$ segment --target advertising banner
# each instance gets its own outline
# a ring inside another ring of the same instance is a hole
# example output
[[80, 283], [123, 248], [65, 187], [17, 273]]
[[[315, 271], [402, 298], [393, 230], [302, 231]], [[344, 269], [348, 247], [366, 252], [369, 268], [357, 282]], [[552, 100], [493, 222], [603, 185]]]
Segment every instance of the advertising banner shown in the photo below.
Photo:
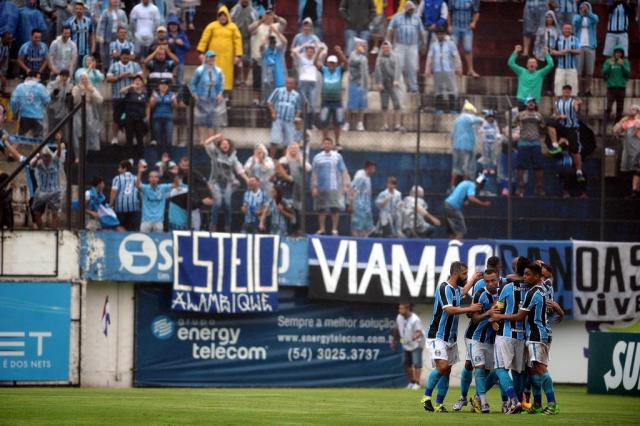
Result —
[[574, 279], [573, 292], [573, 319], [591, 321], [617, 321], [627, 319], [640, 318], [640, 243], [633, 243], [578, 241], [573, 241], [573, 275]]
[[494, 242], [481, 240], [467, 241], [360, 238], [322, 237], [313, 236], [309, 238], [309, 265], [310, 297], [317, 298], [340, 300], [396, 303], [401, 301], [424, 302], [434, 297], [436, 285], [448, 279], [450, 265], [455, 261], [464, 261], [468, 266], [470, 271], [482, 270], [488, 258], [494, 254]]
[[0, 381], [65, 381], [69, 380], [70, 308], [71, 286], [67, 283], [0, 283]]
[[589, 393], [614, 394], [640, 396], [640, 333], [591, 332], [589, 336], [589, 346], [590, 354], [588, 362], [588, 382], [587, 389]]
[[[171, 233], [147, 233], [100, 231], [98, 232], [82, 232], [81, 237], [81, 263], [83, 278], [94, 281], [157, 282], [173, 283], [173, 239]], [[308, 282], [307, 238], [290, 238], [286, 237], [281, 239], [279, 258], [279, 284], [287, 286], [306, 286]]]
[[306, 296], [307, 289], [295, 288], [281, 288], [279, 294], [279, 312], [266, 314], [247, 314], [230, 317], [218, 315], [204, 317], [190, 313], [171, 311], [170, 306], [171, 290], [164, 286], [139, 286], [136, 291], [136, 364], [135, 382], [136, 386], [298, 387], [383, 386], [398, 386], [405, 383], [401, 361], [401, 352], [392, 352], [389, 345], [396, 314], [396, 307], [377, 304], [359, 304], [357, 310], [349, 303], [310, 301]]
[[278, 306], [278, 257], [280, 236], [273, 235], [216, 233], [180, 231], [174, 231], [174, 279], [172, 299], [172, 310], [206, 313], [223, 313], [232, 314], [254, 312], [275, 312]]
[[573, 245], [571, 241], [538, 241], [516, 240], [496, 240], [496, 255], [500, 256], [505, 272], [512, 273], [511, 264], [513, 259], [518, 256], [523, 256], [533, 260], [541, 260], [552, 267], [554, 271], [554, 285], [555, 301], [559, 303], [565, 312], [566, 319], [571, 319], [573, 307], [572, 286], [572, 253]]

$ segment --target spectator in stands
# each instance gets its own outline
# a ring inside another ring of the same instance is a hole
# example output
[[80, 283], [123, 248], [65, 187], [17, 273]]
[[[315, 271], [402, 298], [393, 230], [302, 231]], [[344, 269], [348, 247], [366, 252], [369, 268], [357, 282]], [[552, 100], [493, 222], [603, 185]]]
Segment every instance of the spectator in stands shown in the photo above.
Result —
[[[347, 59], [339, 46], [335, 46], [334, 51], [336, 55], [331, 55], [327, 58], [326, 65], [323, 65], [322, 60], [323, 55], [319, 56], [316, 64], [322, 75], [321, 103], [319, 120], [324, 140], [328, 138], [329, 127], [330, 123], [333, 127], [336, 149], [341, 150], [340, 139], [340, 133], [341, 127], [344, 121], [344, 112], [342, 100], [342, 77], [346, 69]], [[328, 53], [325, 48], [324, 53]]]
[[565, 141], [575, 169], [576, 179], [578, 183], [584, 183], [585, 179], [582, 169], [582, 158], [581, 154], [579, 113], [582, 101], [573, 97], [571, 86], [565, 85], [562, 89], [562, 96], [555, 101], [553, 119], [548, 127], [548, 133], [555, 148], [559, 139]]
[[162, 78], [158, 83], [157, 89], [152, 92], [149, 100], [149, 104], [151, 112], [152, 140], [157, 143], [158, 157], [171, 152], [173, 131], [173, 109], [178, 106], [177, 95], [169, 89], [170, 81]]
[[[462, 47], [467, 68], [467, 75], [479, 78], [479, 74], [475, 71], [473, 61], [473, 34], [480, 16], [479, 10], [480, 8], [480, 0], [475, 0], [471, 1], [467, 0], [452, 0], [449, 6], [449, 31], [452, 35], [453, 40], [455, 44]], [[533, 34], [537, 28], [537, 23], [533, 30]], [[532, 0], [527, 0], [528, 5]]]
[[578, 57], [578, 77], [584, 77], [584, 80], [580, 83], [581, 91], [584, 96], [591, 96], [591, 87], [595, 64], [597, 41], [597, 25], [599, 21], [599, 17], [592, 12], [592, 7], [590, 3], [586, 1], [580, 4], [579, 14], [574, 15], [572, 24], [580, 43], [580, 53]]
[[520, 110], [525, 109], [526, 105], [525, 100], [531, 97], [538, 103], [541, 98], [542, 85], [545, 77], [553, 68], [554, 64], [553, 60], [547, 48], [545, 57], [546, 65], [542, 68], [538, 70], [538, 61], [533, 57], [527, 60], [526, 69], [516, 64], [516, 59], [523, 49], [521, 45], [516, 45], [514, 51], [509, 58], [508, 65], [517, 76], [518, 84], [517, 94], [518, 106]]
[[375, 203], [379, 211], [379, 218], [377, 226], [377, 232], [383, 237], [403, 237], [401, 219], [402, 221], [402, 196], [401, 192], [397, 190], [397, 182], [395, 177], [392, 176], [387, 179], [387, 188], [377, 196]]
[[427, 203], [424, 198], [424, 189], [420, 186], [413, 186], [410, 191], [408, 196], [404, 198], [402, 205], [402, 231], [405, 236], [412, 238], [430, 238], [435, 230], [435, 227], [440, 226], [441, 222], [438, 218], [429, 212]]
[[267, 231], [266, 224], [267, 215], [270, 219], [269, 234], [284, 236], [288, 234], [292, 223], [296, 219], [291, 200], [284, 197], [280, 188], [275, 187], [270, 190], [270, 196], [265, 201], [259, 220], [259, 224], [258, 228], [261, 233]]
[[[391, 43], [385, 40], [382, 44], [382, 49], [377, 59], [374, 73], [376, 87], [380, 94], [381, 105], [383, 116], [383, 126], [380, 131], [388, 131], [392, 128], [396, 131], [405, 132], [406, 130], [402, 125], [401, 117], [400, 90], [401, 68], [397, 57], [392, 50]], [[393, 102], [394, 118], [393, 127], [389, 127], [389, 101]]]
[[131, 173], [133, 166], [129, 160], [124, 160], [120, 162], [118, 169], [118, 175], [114, 177], [112, 182], [109, 202], [113, 207], [120, 223], [127, 231], [135, 231], [139, 229], [140, 211], [138, 188], [136, 184], [136, 176]]
[[351, 215], [351, 235], [357, 237], [366, 237], [373, 231], [374, 227], [372, 209], [372, 199], [371, 176], [376, 172], [376, 164], [368, 160], [364, 162], [364, 167], [356, 172], [350, 185], [349, 200], [349, 211]]
[[171, 160], [171, 157], [169, 153], [163, 153], [160, 158], [161, 158], [156, 164], [156, 168], [158, 169], [160, 176], [160, 183], [169, 183], [173, 182], [175, 177], [180, 175], [180, 170], [176, 162]]
[[537, 110], [537, 104], [534, 98], [529, 97], [526, 101], [526, 110], [520, 112], [516, 118], [516, 122], [520, 128], [520, 138], [518, 142], [517, 167], [518, 190], [516, 195], [520, 198], [524, 196], [525, 189], [524, 172], [531, 167], [533, 169], [535, 178], [535, 191], [536, 195], [541, 197], [545, 196], [543, 189], [543, 158], [541, 148], [541, 142], [545, 125], [543, 116]]
[[323, 138], [322, 145], [323, 150], [315, 156], [312, 162], [311, 189], [312, 196], [314, 199], [314, 210], [318, 212], [319, 228], [316, 234], [324, 234], [326, 229], [326, 219], [327, 213], [331, 213], [332, 223], [332, 235], [338, 235], [338, 226], [339, 212], [344, 209], [344, 195], [349, 193], [349, 174], [342, 157], [337, 151], [333, 149], [333, 141], [329, 138]]
[[134, 43], [127, 39], [127, 26], [119, 26], [116, 35], [116, 39], [110, 43], [109, 47], [111, 58], [109, 67], [104, 68], [108, 71], [112, 64], [120, 60], [121, 51], [128, 50], [130, 59], [134, 59], [136, 50]]
[[76, 0], [74, 4], [74, 11], [75, 15], [67, 20], [68, 21], [64, 24], [69, 26], [71, 30], [71, 38], [77, 47], [77, 66], [79, 67], [83, 62], [84, 57], [87, 55], [91, 55], [95, 50], [96, 41], [95, 36], [93, 23], [90, 17], [85, 15], [86, 8], [82, 0]]
[[154, 36], [156, 29], [163, 21], [158, 8], [149, 0], [141, 0], [140, 3], [133, 7], [130, 14], [129, 19], [134, 42], [137, 49], [136, 54], [137, 58], [144, 58], [148, 55], [149, 49], [154, 40]]
[[288, 146], [291, 142], [298, 142], [293, 140], [294, 130], [294, 119], [301, 116], [303, 100], [299, 92], [295, 90], [295, 79], [289, 76], [286, 81], [286, 86], [274, 90], [266, 103], [273, 122], [271, 132], [271, 154], [274, 158], [276, 149]]
[[[293, 40], [291, 44], [292, 54], [295, 48], [297, 49], [304, 45], [311, 46], [318, 51], [322, 43], [319, 36], [314, 33], [314, 22], [311, 18], [307, 17], [302, 22], [302, 30], [294, 36]], [[319, 7], [321, 8], [322, 2], [318, 1]], [[301, 1], [300, 4], [301, 4], [305, 1]]]
[[523, 56], [528, 57], [530, 52], [532, 39], [541, 23], [544, 21], [544, 16], [548, 9], [548, 0], [525, 0], [525, 3], [523, 15]]
[[375, 9], [376, 15], [370, 25], [371, 41], [371, 50], [369, 53], [373, 55], [377, 55], [380, 50], [380, 42], [385, 38], [386, 28], [386, 18], [384, 12], [384, 4], [385, 0], [374, 0]]
[[614, 127], [613, 130], [616, 135], [623, 138], [623, 147], [621, 163], [620, 167], [622, 172], [629, 172], [633, 173], [632, 182], [632, 194], [626, 198], [636, 199], [640, 199], [640, 105], [633, 105], [631, 108], [631, 113], [618, 122]]
[[10, 31], [5, 31], [4, 33], [0, 33], [0, 94], [4, 95], [7, 82], [7, 79], [10, 78], [9, 72], [10, 52], [11, 46], [13, 42], [13, 37]]
[[364, 110], [368, 108], [368, 97], [367, 99], [369, 80], [369, 74], [367, 44], [364, 39], [354, 38], [355, 47], [349, 56], [348, 63], [349, 73], [347, 113], [343, 127], [343, 131], [347, 132], [350, 128], [350, 119], [356, 118], [356, 125], [355, 127], [357, 131], [365, 131], [363, 122], [364, 116]]
[[236, 151], [234, 146], [231, 141], [225, 138], [221, 132], [210, 137], [203, 141], [204, 148], [211, 160], [211, 169], [208, 183], [212, 190], [215, 203], [212, 208], [211, 215], [210, 230], [213, 232], [218, 231], [218, 214], [220, 207], [224, 208], [224, 232], [231, 232], [232, 208], [231, 202], [234, 189], [239, 187], [238, 176], [248, 183], [248, 178], [242, 165], [237, 158]]
[[483, 122], [481, 118], [477, 116], [477, 109], [470, 103], [466, 100], [461, 113], [454, 121], [451, 133], [451, 139], [453, 143], [452, 164], [452, 173], [450, 183], [450, 190], [453, 191], [459, 180], [472, 179], [476, 174], [476, 158], [475, 154], [476, 148], [476, 131]]
[[167, 57], [176, 63], [178, 62], [178, 58], [172, 50], [169, 40], [167, 32], [167, 26], [161, 25], [156, 28], [155, 37], [153, 41], [149, 47], [148, 52], [152, 53], [156, 51], [160, 47], [164, 48]]
[[143, 63], [146, 72], [147, 82], [151, 87], [156, 87], [160, 81], [165, 80], [169, 82], [173, 82], [177, 73], [177, 67], [175, 62], [168, 57], [169, 48], [166, 46], [160, 45], [149, 55], [144, 59]]
[[45, 74], [48, 66], [48, 49], [45, 43], [41, 42], [42, 36], [42, 31], [38, 29], [33, 29], [31, 36], [31, 41], [25, 43], [20, 47], [16, 61], [20, 69], [20, 75], [26, 75], [31, 71], [42, 76]]
[[168, 212], [167, 216], [168, 228], [169, 231], [178, 230], [187, 230], [189, 214], [187, 208], [187, 203], [186, 201], [188, 189], [188, 185], [184, 184], [180, 176], [177, 175], [173, 177], [173, 186], [168, 197]]
[[271, 193], [271, 179], [275, 171], [275, 166], [272, 159], [268, 154], [266, 147], [262, 144], [257, 144], [254, 148], [254, 152], [252, 156], [248, 158], [244, 165], [245, 174], [250, 177], [255, 177], [259, 182], [261, 188], [265, 191], [265, 195]]
[[626, 0], [616, 0], [608, 2], [608, 13], [607, 30], [603, 52], [603, 55], [608, 56], [613, 56], [616, 46], [621, 45], [624, 51], [624, 55], [628, 57], [628, 27], [631, 14], [631, 10]]
[[123, 122], [130, 154], [130, 158], [141, 159], [144, 157], [144, 137], [148, 129], [149, 105], [147, 92], [144, 84], [143, 79], [140, 75], [136, 75], [133, 80], [131, 85], [123, 87], [120, 92], [124, 96], [122, 102]]
[[50, 97], [50, 101], [47, 106], [48, 129], [51, 130], [66, 116], [69, 111], [69, 98], [72, 94], [73, 85], [71, 80], [69, 71], [65, 69], [62, 69], [54, 80], [51, 80], [47, 85], [47, 90]]
[[247, 190], [244, 194], [241, 210], [244, 215], [243, 232], [250, 233], [257, 233], [259, 230], [261, 220], [260, 219], [266, 206], [268, 198], [266, 193], [261, 188], [258, 179], [254, 177], [249, 177], [247, 181]]
[[[100, 151], [100, 134], [104, 124], [102, 118], [102, 111], [100, 107], [103, 102], [103, 98], [99, 90], [92, 84], [87, 73], [82, 73], [79, 77], [78, 82], [72, 91], [74, 102], [76, 104], [82, 101], [83, 94], [86, 100], [86, 128], [87, 132], [86, 143], [86, 149], [90, 151]], [[77, 163], [79, 155], [83, 155], [80, 150], [80, 140], [82, 136], [80, 129], [82, 129], [82, 114], [74, 114], [74, 126], [75, 130], [73, 143], [76, 156]]]
[[262, 84], [261, 89], [262, 95], [261, 99], [264, 103], [269, 97], [274, 89], [284, 87], [286, 75], [286, 66], [284, 57], [284, 53], [286, 49], [287, 39], [279, 32], [274, 29], [261, 47], [262, 59], [261, 76], [262, 74]]
[[418, 6], [417, 14], [420, 18], [424, 28], [427, 34], [426, 39], [426, 50], [429, 51], [429, 48], [432, 41], [432, 36], [438, 28], [444, 29], [446, 35], [446, 27], [448, 23], [448, 17], [449, 13], [447, 3], [445, 0], [422, 0]]
[[[302, 26], [303, 33], [316, 35], [317, 39], [318, 44], [323, 35], [323, 27], [322, 23], [323, 11], [323, 1], [319, 0], [302, 0], [298, 2], [298, 23], [299, 21], [298, 29]], [[296, 38], [292, 44], [293, 47], [309, 42], [309, 40], [303, 40], [297, 45], [295, 44]], [[309, 25], [307, 29], [305, 29], [305, 25]]]
[[445, 217], [449, 233], [451, 239], [461, 240], [467, 232], [467, 229], [463, 212], [463, 207], [467, 202], [476, 204], [483, 207], [488, 207], [491, 205], [490, 201], [482, 201], [476, 197], [476, 192], [480, 190], [484, 184], [485, 180], [485, 176], [481, 174], [474, 180], [465, 180], [459, 183], [452, 192], [446, 199], [444, 203], [444, 209]]
[[243, 50], [242, 45], [242, 36], [236, 24], [232, 22], [226, 6], [221, 6], [218, 11], [217, 20], [211, 23], [205, 28], [197, 47], [198, 51], [203, 52], [210, 50], [215, 51], [217, 55], [217, 65], [221, 70], [224, 76], [224, 90], [228, 92], [233, 89], [234, 79], [234, 65], [239, 65], [242, 61]]
[[624, 46], [618, 45], [613, 50], [613, 55], [604, 62], [602, 73], [603, 77], [606, 81], [607, 89], [607, 102], [605, 112], [605, 123], [609, 120], [611, 115], [613, 103], [616, 102], [616, 111], [615, 122], [620, 121], [623, 113], [625, 95], [627, 82], [630, 76], [631, 70], [629, 62], [625, 56], [624, 50]]
[[29, 71], [23, 83], [19, 84], [12, 93], [10, 104], [13, 114], [19, 118], [19, 135], [25, 135], [29, 132], [31, 132], [32, 137], [39, 138], [43, 136], [44, 125], [43, 121], [47, 104], [50, 102], [50, 97], [45, 87], [39, 82], [38, 75], [33, 71]]
[[64, 26], [66, 21], [70, 18], [72, 14], [72, 10], [69, 4], [68, 0], [52, 0], [51, 4], [52, 8], [52, 14], [55, 19], [55, 25], [52, 32], [56, 34], [61, 34], [63, 26]]
[[243, 87], [248, 78], [248, 74], [251, 68], [250, 42], [251, 38], [250, 25], [259, 20], [258, 14], [254, 8], [252, 7], [251, 0], [240, 0], [231, 10], [230, 15], [233, 22], [237, 25], [242, 37], [242, 48], [243, 46], [242, 62], [238, 65], [240, 69], [240, 77], [236, 84]]
[[[543, 23], [539, 27], [536, 33], [536, 37], [534, 45], [533, 55], [537, 60], [539, 62], [546, 65], [546, 53], [556, 49], [558, 39], [560, 35], [560, 31], [557, 22], [556, 17], [554, 12], [550, 10], [546, 12]], [[547, 95], [552, 96], [553, 94], [553, 88], [554, 72], [552, 68], [551, 70], [543, 80], [543, 85]]]
[[168, 16], [175, 16], [176, 12], [176, 8], [173, 0], [154, 0], [154, 2], [158, 8], [159, 13], [161, 18], [161, 21], [164, 22]]
[[65, 25], [62, 30], [62, 34], [54, 40], [49, 49], [48, 58], [48, 63], [51, 73], [51, 77], [54, 78], [61, 72], [59, 71], [67, 69], [72, 75], [77, 65], [77, 48], [74, 42], [70, 39], [71, 35], [71, 31], [70, 27]]
[[86, 222], [85, 226], [88, 231], [96, 231], [102, 229], [114, 229], [121, 232], [126, 230], [120, 225], [117, 216], [111, 207], [107, 204], [104, 192], [105, 188], [105, 183], [103, 178], [99, 177], [93, 177], [90, 188], [85, 193], [85, 204]]
[[190, 83], [190, 88], [195, 101], [195, 125], [198, 130], [198, 136], [201, 141], [213, 136], [216, 128], [220, 128], [223, 123], [223, 118], [221, 112], [221, 108], [224, 104], [223, 94], [224, 86], [224, 76], [221, 69], [216, 64], [216, 53], [210, 50], [205, 53], [205, 58], [204, 63], [195, 70]]
[[396, 14], [391, 21], [388, 30], [387, 39], [394, 44], [394, 52], [397, 57], [406, 84], [407, 92], [418, 92], [417, 74], [418, 70], [419, 46], [424, 41], [425, 35], [420, 19], [415, 13], [416, 7], [414, 3], [410, 0], [405, 3], [404, 12]]
[[100, 56], [103, 70], [107, 71], [111, 63], [111, 52], [110, 47], [111, 43], [117, 39], [117, 33], [120, 27], [126, 27], [128, 24], [128, 19], [126, 13], [120, 7], [120, 0], [109, 0], [109, 7], [102, 12], [98, 21], [96, 32], [96, 40], [100, 47]]
[[[193, 194], [191, 204], [187, 205], [185, 201], [185, 208], [190, 210], [191, 226], [191, 230], [200, 230], [202, 220], [200, 210], [203, 206], [214, 206], [214, 200], [212, 197], [212, 189], [208, 182], [207, 178], [195, 168], [191, 171], [192, 183], [192, 187], [191, 194]], [[183, 157], [178, 161], [179, 175], [181, 176], [183, 184], [188, 185], [189, 181], [189, 175], [190, 163], [188, 157]]]
[[153, 232], [163, 232], [164, 228], [163, 223], [167, 197], [172, 188], [172, 184], [168, 183], [162, 184], [159, 183], [159, 175], [158, 171], [151, 171], [148, 176], [148, 184], [142, 184], [142, 175], [148, 168], [147, 163], [141, 160], [138, 164], [138, 170], [135, 184], [141, 196], [142, 206], [142, 210], [140, 228], [140, 232], [148, 233]]
[[175, 56], [177, 57], [177, 72], [175, 82], [179, 86], [178, 91], [178, 98], [181, 103], [182, 101], [183, 88], [184, 80], [185, 60], [187, 52], [191, 49], [191, 45], [187, 36], [180, 26], [180, 21], [174, 16], [170, 16], [167, 20], [168, 31], [167, 36], [168, 45], [171, 51], [175, 52]]
[[[262, 74], [261, 76], [262, 66], [262, 58], [261, 47], [270, 34], [275, 29], [282, 33], [286, 27], [287, 21], [280, 17], [275, 15], [274, 10], [267, 10], [263, 16], [257, 21], [251, 24], [249, 28], [251, 35], [251, 52], [252, 68], [253, 90], [261, 90]], [[255, 103], [260, 104], [258, 99]]]
[[142, 71], [138, 63], [130, 60], [130, 50], [124, 49], [120, 52], [119, 61], [114, 61], [111, 65], [108, 71], [106, 81], [112, 84], [113, 120], [112, 132], [113, 136], [111, 143], [113, 145], [118, 145], [118, 133], [120, 128], [124, 126], [122, 120], [124, 101], [125, 96], [122, 92], [122, 88], [126, 87], [131, 85], [134, 77], [142, 75]]
[[305, 118], [307, 128], [311, 128], [314, 124], [317, 101], [317, 73], [316, 64], [322, 51], [319, 45], [305, 43], [291, 50], [291, 54], [295, 62], [298, 78], [298, 89], [307, 104], [306, 114]]
[[74, 76], [74, 81], [78, 82], [81, 74], [87, 74], [90, 81], [93, 85], [97, 87], [104, 81], [105, 77], [100, 70], [97, 69], [96, 64], [95, 58], [90, 55], [86, 55], [83, 61], [82, 67], [77, 69]]
[[554, 6], [555, 11], [558, 21], [561, 26], [567, 23], [572, 24], [574, 17], [578, 11], [577, 0], [551, 0], [550, 4]]
[[570, 85], [577, 95], [578, 91], [578, 72], [577, 67], [578, 57], [580, 53], [580, 43], [577, 37], [573, 36], [573, 28], [571, 24], [564, 24], [562, 28], [562, 33], [558, 39], [555, 50], [550, 51], [552, 55], [557, 57], [557, 66], [555, 70], [554, 87], [555, 96], [562, 96], [562, 88], [566, 85]]
[[60, 172], [64, 165], [66, 157], [66, 151], [65, 146], [62, 142], [62, 133], [58, 132], [55, 137], [56, 145], [56, 149], [55, 154], [51, 152], [48, 146], [45, 146], [36, 157], [31, 160], [30, 167], [34, 170], [37, 183], [37, 187], [31, 207], [35, 223], [38, 229], [44, 229], [42, 217], [46, 209], [50, 210], [52, 221], [51, 223], [53, 230], [58, 228], [59, 213], [61, 201], [61, 191]]
[[[47, 32], [47, 26], [43, 14], [37, 7], [37, 0], [26, 0], [23, 7], [20, 7], [19, 12], [19, 21], [17, 27], [17, 45], [22, 46], [30, 41], [33, 41], [33, 31], [38, 29], [40, 35]], [[6, 16], [6, 20], [10, 18], [10, 16]]]
[[350, 55], [355, 47], [355, 39], [358, 38], [364, 40], [366, 45], [370, 38], [370, 32], [369, 27], [376, 15], [376, 8], [373, 0], [341, 0], [339, 7], [340, 14], [345, 20], [345, 49], [346, 55]]
[[502, 136], [498, 125], [495, 119], [495, 112], [492, 110], [484, 110], [484, 120], [480, 129], [482, 156], [480, 162], [486, 173], [491, 177], [497, 173], [498, 155]]
[[462, 66], [458, 50], [455, 44], [450, 39], [443, 27], [439, 27], [435, 29], [436, 35], [436, 40], [429, 47], [425, 69], [425, 77], [428, 78], [433, 75], [434, 83], [435, 101], [436, 115], [442, 115], [445, 109], [451, 114], [455, 114], [458, 94], [457, 80], [456, 75], [462, 75]]
[[[292, 199], [292, 208], [298, 217], [304, 201], [303, 182], [306, 173], [310, 172], [312, 168], [308, 161], [303, 163], [303, 157], [298, 143], [292, 143], [287, 148], [284, 156], [280, 158], [276, 166], [276, 171], [281, 177], [290, 182], [291, 186], [289, 193], [285, 192], [284, 196]], [[300, 220], [295, 220], [293, 231], [297, 231], [297, 226]]]

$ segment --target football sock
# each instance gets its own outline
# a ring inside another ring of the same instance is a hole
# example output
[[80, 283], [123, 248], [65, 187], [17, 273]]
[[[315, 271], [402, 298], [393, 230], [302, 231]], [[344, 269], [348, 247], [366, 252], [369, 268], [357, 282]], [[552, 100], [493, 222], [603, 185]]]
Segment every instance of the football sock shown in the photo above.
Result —
[[475, 369], [476, 391], [478, 395], [483, 396], [486, 394], [486, 374], [484, 369]]
[[512, 400], [517, 399], [512, 380], [511, 379], [507, 370], [501, 368], [495, 370], [498, 377], [501, 389], [504, 391], [508, 398]]
[[523, 388], [522, 385], [522, 373], [520, 373], [514, 370], [511, 370], [511, 372], [513, 380], [513, 384], [514, 390], [519, 400], [521, 399], [522, 395]]
[[532, 390], [534, 398], [534, 406], [540, 408], [542, 400], [541, 392], [543, 377], [542, 375], [536, 375], [529, 376], [531, 377]]
[[[490, 392], [489, 391], [494, 385], [499, 383], [499, 380], [495, 370], [491, 370], [486, 376], [486, 392]], [[499, 386], [502, 402], [506, 402], [508, 399], [505, 392], [504, 391], [501, 386]]]
[[430, 374], [428, 378], [427, 383], [425, 390], [425, 396], [431, 396], [434, 389], [438, 383], [441, 377], [441, 375], [438, 371], [437, 369], [433, 369]]
[[442, 376], [439, 381], [437, 386], [438, 392], [437, 398], [436, 399], [436, 403], [438, 404], [442, 404], [448, 391], [449, 385], [449, 377], [448, 375], [446, 376]]
[[553, 382], [548, 372], [545, 372], [542, 376], [542, 388], [547, 398], [548, 403], [553, 405], [556, 401], [555, 400], [555, 395], [553, 386]]
[[466, 399], [467, 397], [469, 388], [471, 384], [473, 375], [473, 371], [471, 370], [467, 370], [465, 366], [462, 371], [461, 376], [461, 396]]

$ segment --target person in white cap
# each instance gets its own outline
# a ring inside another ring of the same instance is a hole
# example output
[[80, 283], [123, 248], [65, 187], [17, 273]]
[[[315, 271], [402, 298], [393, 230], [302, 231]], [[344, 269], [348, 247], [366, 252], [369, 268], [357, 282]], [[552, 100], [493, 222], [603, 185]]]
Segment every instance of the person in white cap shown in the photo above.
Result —
[[476, 159], [475, 155], [476, 139], [476, 130], [483, 122], [482, 118], [478, 117], [476, 108], [466, 100], [461, 113], [456, 119], [453, 124], [451, 135], [451, 139], [453, 143], [452, 166], [452, 172], [450, 184], [450, 188], [453, 189], [459, 180], [472, 178], [476, 173]]
[[398, 13], [392, 19], [389, 25], [389, 29], [387, 38], [394, 44], [395, 52], [399, 59], [406, 86], [408, 92], [418, 92], [418, 84], [417, 80], [419, 49], [420, 44], [424, 44], [426, 35], [419, 17], [415, 14], [416, 6], [412, 1], [406, 1], [404, 8], [404, 13]]
[[480, 190], [484, 184], [486, 178], [484, 174], [480, 174], [475, 180], [465, 180], [459, 183], [452, 192], [446, 199], [444, 203], [444, 209], [446, 221], [451, 239], [461, 240], [467, 232], [467, 229], [462, 210], [464, 205], [467, 201], [483, 207], [488, 207], [492, 204], [488, 201], [482, 201], [476, 197], [476, 192]]
[[341, 149], [340, 142], [339, 143], [341, 126], [344, 121], [344, 112], [342, 100], [342, 77], [346, 69], [347, 59], [339, 46], [335, 46], [334, 51], [336, 55], [330, 55], [327, 59], [327, 65], [323, 64], [322, 59], [327, 52], [326, 45], [316, 64], [322, 75], [321, 104], [319, 120], [324, 139], [328, 138], [329, 125], [332, 124], [334, 132], [335, 146], [337, 150]]
[[[317, 46], [321, 44], [320, 36], [319, 35], [321, 30], [317, 28], [317, 22], [314, 27], [314, 22], [311, 18], [307, 17], [302, 22], [301, 27], [301, 31], [296, 34], [293, 39], [292, 44], [292, 48], [298, 47], [304, 44], [311, 44]], [[317, 2], [321, 4], [320, 0]]]

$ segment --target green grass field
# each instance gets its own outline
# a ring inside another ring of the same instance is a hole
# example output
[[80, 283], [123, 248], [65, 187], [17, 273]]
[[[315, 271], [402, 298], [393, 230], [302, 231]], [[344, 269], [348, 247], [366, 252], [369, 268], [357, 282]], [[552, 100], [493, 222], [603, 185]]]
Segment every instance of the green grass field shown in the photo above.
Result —
[[[389, 425], [426, 423], [443, 424], [486, 424], [507, 421], [511, 424], [640, 424], [640, 398], [613, 396], [588, 395], [584, 387], [558, 386], [556, 390], [561, 409], [560, 416], [535, 416], [515, 415], [508, 418], [501, 414], [480, 415], [467, 412], [440, 414], [426, 413], [419, 403], [422, 392], [400, 389], [154, 389], [145, 388], [123, 389], [35, 388], [0, 388], [0, 425], [29, 425], [33, 424], [64, 425], [82, 424], [123, 426], [148, 424], [159, 425], [194, 424], [385, 424]], [[448, 408], [458, 398], [458, 389], [451, 389], [446, 400]], [[494, 409], [500, 409], [498, 392], [492, 392], [490, 401]]]

